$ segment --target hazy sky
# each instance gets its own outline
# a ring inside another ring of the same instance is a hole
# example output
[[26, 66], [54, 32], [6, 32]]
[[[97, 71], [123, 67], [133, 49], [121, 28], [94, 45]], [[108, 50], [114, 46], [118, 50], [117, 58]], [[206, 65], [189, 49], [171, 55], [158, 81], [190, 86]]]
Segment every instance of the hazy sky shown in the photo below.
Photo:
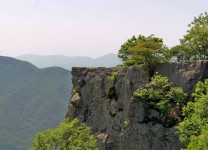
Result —
[[208, 0], [0, 0], [0, 55], [14, 56], [31, 53], [32, 54], [53, 55], [57, 54], [61, 55], [76, 56], [86, 56], [97, 57], [109, 53], [117, 53], [120, 45], [133, 35], [137, 35], [142, 34], [146, 35], [154, 34], [164, 39], [164, 43], [170, 47], [178, 43], [178, 39], [182, 37], [186, 32], [187, 26], [193, 19], [193, 17], [208, 10]]

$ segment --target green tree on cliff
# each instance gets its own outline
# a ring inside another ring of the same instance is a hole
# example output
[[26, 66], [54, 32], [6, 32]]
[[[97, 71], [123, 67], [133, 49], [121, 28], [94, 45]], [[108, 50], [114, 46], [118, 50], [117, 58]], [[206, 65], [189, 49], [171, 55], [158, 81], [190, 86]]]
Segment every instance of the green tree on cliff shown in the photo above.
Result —
[[146, 69], [151, 72], [152, 71], [153, 71], [157, 63], [166, 61], [167, 47], [163, 44], [163, 40], [160, 38], [156, 37], [153, 35], [148, 36], [146, 37], [142, 35], [140, 35], [137, 37], [134, 36], [126, 41], [121, 47], [118, 54], [118, 57], [122, 59], [125, 65], [129, 66], [130, 65], [136, 64], [140, 64], [144, 65]]
[[186, 105], [183, 109], [183, 116], [185, 117], [183, 121], [179, 123], [178, 127], [177, 127], [179, 138], [182, 143], [184, 143], [188, 150], [207, 150], [208, 148], [208, 78], [204, 83], [200, 81], [198, 82], [196, 86], [195, 93], [193, 93], [194, 101], [195, 102], [188, 102], [187, 107]]
[[91, 134], [90, 128], [84, 124], [80, 124], [78, 120], [79, 119], [75, 119], [70, 122], [67, 121], [69, 120], [66, 120], [60, 124], [58, 128], [53, 129], [49, 129], [45, 131], [38, 133], [35, 140], [33, 141], [33, 145], [31, 149], [30, 150], [78, 150], [84, 150], [82, 149], [89, 150], [99, 150], [96, 146], [96, 141], [95, 137]]
[[194, 19], [188, 26], [190, 28], [187, 30], [187, 34], [181, 39], [180, 40], [180, 45], [177, 45], [171, 49], [171, 51], [172, 55], [177, 57], [178, 59], [178, 61], [185, 60], [207, 60], [208, 58], [208, 13], [206, 12], [195, 18]]
[[164, 126], [169, 127], [174, 125], [179, 122], [182, 118], [181, 117], [181, 107], [186, 104], [186, 94], [181, 87], [172, 87], [171, 84], [166, 76], [162, 76], [158, 74], [156, 74], [151, 78], [151, 82], [149, 83], [145, 86], [136, 91], [134, 95], [141, 101], [147, 102], [145, 104], [147, 108], [155, 109], [161, 113], [158, 122], [161, 122]]

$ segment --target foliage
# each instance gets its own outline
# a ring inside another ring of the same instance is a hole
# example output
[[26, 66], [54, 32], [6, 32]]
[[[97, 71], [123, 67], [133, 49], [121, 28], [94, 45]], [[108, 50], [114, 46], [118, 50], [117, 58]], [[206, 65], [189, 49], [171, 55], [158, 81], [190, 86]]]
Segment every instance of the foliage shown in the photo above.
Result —
[[[186, 94], [184, 93], [182, 88], [178, 87], [171, 87], [171, 83], [169, 81], [167, 77], [156, 74], [156, 75], [152, 77], [151, 82], [146, 86], [138, 90], [135, 94], [135, 96], [139, 98], [139, 100], [142, 100], [148, 102], [149, 105], [155, 109], [159, 110], [160, 111], [162, 115], [164, 120], [168, 119], [172, 119], [175, 121], [180, 121], [180, 109], [179, 108], [183, 106], [186, 102]], [[179, 111], [179, 113], [177, 114], [172, 112], [177, 112], [175, 111]]]
[[177, 45], [171, 48], [170, 51], [171, 54], [170, 55], [177, 58], [177, 61], [188, 60], [190, 60], [192, 54], [190, 53], [189, 52], [189, 47], [187, 45], [181, 44], [182, 45]]
[[201, 134], [198, 136], [194, 136], [193, 134], [190, 138], [190, 142], [191, 141], [187, 148], [189, 150], [207, 150], [208, 148], [208, 124], [206, 124], [206, 125], [202, 127]]
[[47, 128], [53, 128], [57, 126], [64, 118], [67, 108], [67, 103], [70, 92], [71, 84], [70, 80], [71, 76], [69, 71], [61, 68], [55, 67], [40, 69], [27, 62], [17, 60], [12, 58], [4, 57], [0, 57], [0, 121], [0, 149], [4, 150], [6, 144], [10, 147], [14, 146], [18, 149], [24, 150], [29, 148], [31, 146], [32, 142], [31, 142], [37, 132], [43, 130]]
[[172, 48], [171, 50], [172, 56], [176, 56], [178, 59], [178, 61], [185, 60], [207, 60], [208, 58], [208, 16], [207, 12], [205, 12], [196, 18], [195, 16], [194, 20], [188, 25], [189, 28], [186, 35], [184, 35], [183, 39], [180, 39], [180, 45], [178, 45]]
[[192, 94], [193, 98], [194, 96], [196, 100], [197, 99], [201, 98], [202, 95], [208, 95], [208, 80], [206, 80], [203, 82], [199, 81], [196, 86], [195, 92]]
[[111, 76], [108, 77], [108, 80], [112, 82], [114, 85], [118, 77], [118, 73], [114, 71], [113, 71], [111, 75]]
[[208, 80], [204, 80], [206, 81], [204, 83], [200, 81], [198, 82], [196, 86], [195, 93], [192, 94], [194, 98], [194, 102], [189, 102], [183, 109], [183, 116], [185, 117], [183, 121], [177, 126], [177, 132], [179, 136], [180, 141], [186, 145], [189, 150], [201, 149], [204, 150], [208, 149], [208, 100]]
[[125, 65], [130, 66], [128, 65], [139, 64], [143, 64], [147, 70], [152, 71], [157, 63], [165, 61], [167, 61], [167, 57], [166, 59], [167, 53], [167, 47], [163, 44], [163, 40], [160, 38], [156, 37], [153, 35], [146, 37], [142, 35], [140, 35], [137, 37], [134, 36], [126, 41], [121, 47], [118, 54], [118, 57], [122, 59]]
[[53, 129], [49, 129], [45, 131], [41, 132], [38, 133], [35, 140], [33, 141], [33, 145], [31, 149], [32, 150], [80, 150], [84, 150], [82, 149], [89, 150], [99, 150], [96, 146], [96, 139], [92, 134], [91, 136], [90, 128], [84, 124], [80, 124], [77, 118], [70, 122], [69, 123], [67, 119], [58, 126], [60, 127]]

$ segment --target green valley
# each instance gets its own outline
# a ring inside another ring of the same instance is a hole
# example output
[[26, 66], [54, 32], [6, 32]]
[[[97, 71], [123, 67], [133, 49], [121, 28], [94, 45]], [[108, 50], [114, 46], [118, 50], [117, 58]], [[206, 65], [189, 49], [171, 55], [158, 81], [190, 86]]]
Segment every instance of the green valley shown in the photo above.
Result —
[[27, 149], [31, 144], [31, 142], [37, 132], [43, 130], [47, 128], [51, 128], [55, 127], [65, 118], [71, 86], [71, 76], [70, 71], [59, 67], [52, 67], [48, 68], [40, 69], [33, 65], [27, 62], [18, 60], [13, 58], [0, 56], [0, 149], [8, 150], [12, 150]]

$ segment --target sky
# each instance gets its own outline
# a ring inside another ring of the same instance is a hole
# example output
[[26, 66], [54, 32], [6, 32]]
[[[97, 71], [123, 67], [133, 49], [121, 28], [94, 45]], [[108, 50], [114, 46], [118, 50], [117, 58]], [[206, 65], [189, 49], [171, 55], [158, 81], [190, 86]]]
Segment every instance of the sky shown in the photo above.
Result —
[[194, 16], [198, 16], [202, 13], [208, 10], [208, 0], [125, 0], [0, 0], [0, 55], [15, 57], [20, 55], [27, 54], [52, 55], [83, 56], [88, 56], [93, 58], [101, 56], [109, 53], [113, 53], [117, 54], [120, 47], [126, 40], [134, 35], [137, 36], [140, 34], [147, 36], [153, 34], [164, 39], [164, 44], [171, 47], [179, 43], [179, 39], [182, 38], [188, 28], [187, 25], [193, 20]]

